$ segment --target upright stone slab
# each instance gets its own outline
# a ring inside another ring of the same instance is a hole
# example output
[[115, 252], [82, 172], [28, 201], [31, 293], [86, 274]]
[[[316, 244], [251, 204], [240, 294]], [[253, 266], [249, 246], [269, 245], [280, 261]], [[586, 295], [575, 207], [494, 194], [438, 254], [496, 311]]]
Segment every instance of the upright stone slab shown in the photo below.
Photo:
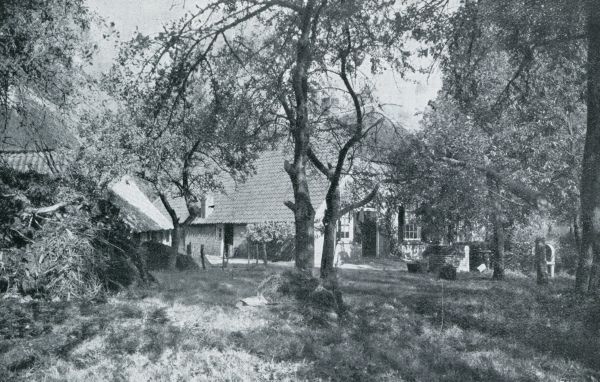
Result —
[[554, 278], [555, 274], [555, 268], [556, 260], [555, 251], [554, 247], [550, 244], [546, 244], [546, 256], [547, 271], [550, 277], [550, 278]]
[[464, 254], [457, 268], [458, 273], [459, 272], [469, 272], [470, 270], [470, 247], [467, 245], [465, 245], [463, 250], [463, 254]]

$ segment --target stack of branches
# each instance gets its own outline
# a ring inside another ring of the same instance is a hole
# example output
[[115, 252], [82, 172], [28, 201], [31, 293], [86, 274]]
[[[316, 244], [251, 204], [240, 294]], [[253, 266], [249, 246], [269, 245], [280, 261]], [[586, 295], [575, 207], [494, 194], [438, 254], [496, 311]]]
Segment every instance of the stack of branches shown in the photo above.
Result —
[[[137, 283], [145, 283], [152, 280], [136, 247], [127, 236], [128, 230], [118, 216], [118, 210], [107, 202], [79, 190], [73, 184], [66, 181], [39, 183], [37, 178], [30, 178], [31, 182], [19, 184], [7, 182], [0, 184], [3, 189], [2, 199], [17, 200], [0, 226], [2, 241], [0, 248], [0, 291], [51, 299], [89, 299], [103, 298], [106, 292], [118, 290]], [[49, 196], [38, 202], [51, 202], [55, 204], [45, 207], [36, 207], [30, 191], [39, 187], [45, 188], [43, 193]]]

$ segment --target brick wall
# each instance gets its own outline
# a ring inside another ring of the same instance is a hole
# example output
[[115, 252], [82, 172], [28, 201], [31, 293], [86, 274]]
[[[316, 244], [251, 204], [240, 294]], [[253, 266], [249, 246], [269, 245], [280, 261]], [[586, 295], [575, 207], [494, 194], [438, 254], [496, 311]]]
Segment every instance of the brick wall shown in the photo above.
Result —
[[[195, 258], [199, 258], [201, 245], [204, 244], [205, 248], [205, 254], [215, 256], [221, 256], [221, 245], [223, 238], [219, 238], [218, 235], [217, 225], [211, 224], [213, 225], [197, 225], [185, 227], [186, 231], [185, 235], [186, 247], [189, 242], [192, 246], [192, 256]], [[233, 243], [234, 249], [241, 245], [244, 245], [246, 241], [245, 235], [246, 229], [246, 225], [234, 225], [234, 232]], [[222, 225], [220, 225], [221, 229], [221, 235], [224, 234]]]
[[204, 244], [205, 248], [205, 254], [209, 255], [218, 256], [220, 255], [221, 242], [222, 240], [217, 237], [217, 230], [215, 225], [197, 225], [195, 226], [189, 226], [185, 227], [186, 231], [186, 245], [191, 243], [192, 249], [192, 256], [196, 259], [200, 259], [200, 253], [201, 245]]

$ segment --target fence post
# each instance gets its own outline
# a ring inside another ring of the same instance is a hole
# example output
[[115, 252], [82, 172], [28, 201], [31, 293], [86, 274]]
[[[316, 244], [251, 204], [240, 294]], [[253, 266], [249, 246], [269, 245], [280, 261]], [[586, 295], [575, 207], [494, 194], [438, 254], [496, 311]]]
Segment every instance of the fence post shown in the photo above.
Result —
[[200, 251], [201, 259], [202, 269], [204, 270], [206, 269], [205, 262], [205, 249], [204, 244], [201, 244]]

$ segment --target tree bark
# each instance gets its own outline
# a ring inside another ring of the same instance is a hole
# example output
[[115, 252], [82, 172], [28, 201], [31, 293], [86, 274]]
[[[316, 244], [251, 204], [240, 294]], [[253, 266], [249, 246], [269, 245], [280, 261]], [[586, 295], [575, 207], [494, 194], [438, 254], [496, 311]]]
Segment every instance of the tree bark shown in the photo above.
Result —
[[576, 278], [576, 289], [581, 292], [586, 292], [598, 284], [595, 280], [599, 278], [600, 270], [599, 236], [600, 232], [600, 2], [593, 0], [587, 0], [586, 4], [587, 18], [587, 39], [588, 45], [587, 68], [587, 127], [583, 157], [581, 182], [580, 191], [582, 236], [580, 253]]
[[314, 261], [314, 220], [315, 212], [311, 202], [306, 172], [307, 152], [310, 142], [308, 99], [309, 86], [308, 81], [309, 71], [312, 60], [310, 37], [311, 29], [316, 21], [317, 15], [314, 14], [315, 0], [308, 0], [300, 13], [300, 34], [297, 44], [295, 65], [292, 76], [292, 82], [295, 98], [295, 116], [289, 116], [294, 144], [294, 160], [292, 164], [285, 162], [285, 169], [291, 180], [294, 193], [294, 203], [285, 203], [292, 210], [295, 218], [295, 266], [299, 271], [310, 272]]
[[333, 184], [328, 191], [326, 198], [326, 209], [323, 220], [324, 228], [324, 240], [321, 261], [321, 270], [320, 277], [323, 279], [335, 279], [335, 270], [334, 266], [335, 250], [337, 239], [336, 233], [337, 231], [337, 223], [339, 218], [338, 214], [340, 210], [340, 193], [339, 186], [333, 187]]
[[491, 220], [493, 228], [493, 259], [494, 261], [493, 280], [504, 280], [504, 245], [505, 239], [503, 221], [503, 215], [500, 197], [500, 189], [499, 182], [488, 175], [487, 179], [488, 181], [488, 188], [490, 200], [492, 206], [491, 213]]
[[548, 279], [546, 259], [546, 245], [544, 237], [538, 237], [535, 241], [535, 257], [537, 280], [537, 284], [542, 285], [548, 284]]
[[178, 218], [174, 210], [170, 204], [167, 197], [161, 193], [159, 196], [167, 211], [171, 219], [174, 228], [173, 229], [171, 237], [171, 246], [172, 250], [170, 252], [168, 262], [168, 266], [169, 270], [176, 270], [176, 265], [177, 257], [179, 246], [179, 232], [180, 226]]

